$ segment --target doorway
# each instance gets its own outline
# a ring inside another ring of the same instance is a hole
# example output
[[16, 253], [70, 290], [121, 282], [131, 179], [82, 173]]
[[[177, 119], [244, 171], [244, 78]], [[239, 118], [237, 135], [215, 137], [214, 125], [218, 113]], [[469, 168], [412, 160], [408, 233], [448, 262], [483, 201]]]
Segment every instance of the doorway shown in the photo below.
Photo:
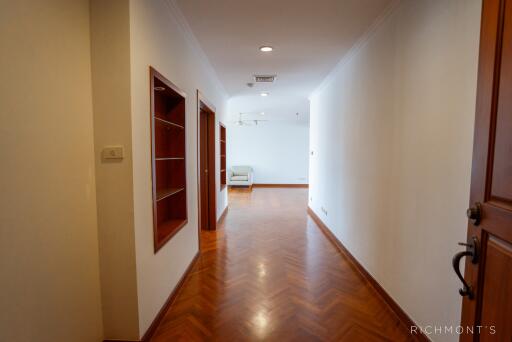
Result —
[[202, 95], [198, 90], [198, 182], [199, 230], [216, 230], [216, 192], [215, 175], [216, 171], [215, 164], [215, 107], [210, 104]]

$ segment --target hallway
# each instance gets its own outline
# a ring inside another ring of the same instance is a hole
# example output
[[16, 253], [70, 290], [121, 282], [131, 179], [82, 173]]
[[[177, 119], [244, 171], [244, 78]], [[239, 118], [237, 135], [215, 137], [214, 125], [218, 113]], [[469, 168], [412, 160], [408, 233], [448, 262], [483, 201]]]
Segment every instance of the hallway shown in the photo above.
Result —
[[404, 341], [408, 339], [408, 328], [404, 326], [370, 286], [354, 269], [347, 258], [336, 249], [307, 214], [307, 189], [269, 188], [257, 188], [252, 191], [232, 190], [229, 195], [229, 211], [215, 232], [201, 232], [201, 254], [185, 281], [175, 301], [161, 322], [153, 337], [152, 342], [217, 340], [227, 341], [258, 340], [281, 341]]
[[0, 269], [2, 276], [0, 342], [299, 341], [512, 341], [512, 206], [512, 0], [273, 0], [251, 1], [223, 0], [78, 0], [4, 1], [0, 7], [1, 73], [4, 87], [0, 91], [1, 134]]

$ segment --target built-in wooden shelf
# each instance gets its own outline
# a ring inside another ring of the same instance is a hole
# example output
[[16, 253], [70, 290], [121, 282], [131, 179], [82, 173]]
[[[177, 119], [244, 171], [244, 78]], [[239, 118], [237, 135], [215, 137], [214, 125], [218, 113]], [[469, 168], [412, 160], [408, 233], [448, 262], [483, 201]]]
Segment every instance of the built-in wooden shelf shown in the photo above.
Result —
[[160, 158], [155, 158], [156, 161], [160, 161], [173, 160], [184, 160], [184, 158], [182, 157], [164, 157]]
[[160, 224], [159, 230], [158, 233], [158, 239], [164, 243], [168, 241], [175, 233], [187, 223], [187, 220], [183, 219], [170, 219]]
[[154, 240], [154, 247], [155, 253], [167, 243], [187, 222], [186, 166], [185, 143], [185, 94], [162, 75], [150, 67], [151, 89], [151, 125], [152, 169]]
[[184, 188], [165, 188], [167, 189], [157, 190], [156, 201], [159, 201], [164, 199], [168, 197], [178, 193], [185, 190]]
[[221, 190], [225, 188], [227, 183], [226, 161], [226, 127], [221, 123], [220, 122], [219, 127], [220, 155], [220, 184]]
[[155, 119], [157, 123], [161, 123], [171, 128], [184, 129], [184, 126], [178, 124], [173, 122], [162, 119], [156, 116], [155, 115]]

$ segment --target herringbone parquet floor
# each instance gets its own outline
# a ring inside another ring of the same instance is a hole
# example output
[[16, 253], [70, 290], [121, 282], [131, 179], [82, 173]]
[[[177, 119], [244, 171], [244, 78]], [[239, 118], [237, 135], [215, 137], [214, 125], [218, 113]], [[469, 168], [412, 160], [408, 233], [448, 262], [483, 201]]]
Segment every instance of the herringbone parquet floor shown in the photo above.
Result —
[[350, 263], [330, 242], [307, 214], [307, 189], [275, 189], [257, 188], [252, 191], [231, 191], [229, 212], [216, 232], [203, 232], [201, 254], [173, 304], [165, 316], [153, 337], [152, 342], [173, 341], [404, 341], [411, 340], [408, 330], [369, 285], [352, 267]]

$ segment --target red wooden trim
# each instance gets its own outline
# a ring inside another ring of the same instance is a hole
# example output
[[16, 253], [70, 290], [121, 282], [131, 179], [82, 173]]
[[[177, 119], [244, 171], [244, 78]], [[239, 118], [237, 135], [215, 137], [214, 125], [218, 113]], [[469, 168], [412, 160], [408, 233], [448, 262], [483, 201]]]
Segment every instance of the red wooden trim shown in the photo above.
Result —
[[308, 188], [309, 186], [309, 184], [267, 184], [262, 183], [258, 184], [253, 184], [253, 187], [264, 188]]
[[199, 246], [201, 249], [201, 240], [200, 236], [201, 230], [201, 183], [200, 178], [201, 174], [200, 165], [200, 113], [202, 109], [210, 112], [213, 118], [213, 124], [208, 126], [210, 141], [213, 139], [213, 144], [209, 144], [214, 148], [209, 150], [208, 161], [208, 168], [215, 171], [213, 172], [209, 172], [209, 184], [210, 188], [209, 195], [210, 209], [209, 207], [210, 229], [216, 230], [216, 195], [215, 176], [216, 172], [215, 163], [215, 125], [216, 121], [215, 108], [203, 95], [199, 89], [197, 91], [197, 114], [196, 118], [197, 134], [197, 173], [198, 217], [198, 232]]
[[170, 307], [173, 304], [191, 271], [193, 267], [196, 263], [200, 255], [199, 250], [194, 257], [181, 277], [179, 281], [169, 296], [156, 316], [148, 329], [140, 340], [118, 340], [106, 339], [102, 342], [149, 342], [153, 336], [157, 328], [160, 324], [163, 318]]
[[200, 109], [201, 111], [200, 104], [200, 100], [201, 94], [199, 90], [197, 90], [197, 98], [196, 109], [197, 113], [196, 118], [196, 157], [197, 163], [196, 167], [197, 179], [197, 206], [198, 210], [197, 214], [198, 218], [198, 242], [199, 250], [201, 250], [201, 196], [201, 182], [200, 177], [201, 173], [200, 166]]
[[[152, 193], [153, 217], [153, 232], [154, 252], [155, 254], [179, 231], [188, 223], [188, 197], [186, 176], [185, 178], [183, 186], [185, 190], [185, 201], [184, 205], [185, 217], [184, 221], [179, 224], [175, 229], [162, 240], [159, 241], [158, 236], [157, 211], [156, 186], [156, 163], [155, 159], [156, 155], [155, 150], [155, 109], [154, 86], [154, 82], [155, 78], [162, 82], [185, 100], [186, 98], [186, 93], [151, 66], [149, 67], [150, 85], [150, 118], [151, 160], [151, 171]], [[186, 175], [186, 133], [184, 133], [184, 151], [183, 160]], [[186, 118], [186, 104], [184, 105], [185, 116]], [[183, 124], [185, 130], [185, 121]]]
[[163, 82], [170, 88], [184, 98], [188, 97], [187, 96], [185, 92], [176, 85], [169, 80], [163, 75], [156, 70], [156, 69], [151, 66], [150, 67], [150, 71], [151, 77], [155, 76], [156, 77], [161, 81]]
[[227, 214], [228, 210], [228, 206], [226, 206], [222, 213], [219, 217], [217, 221], [219, 223], [224, 219]]
[[215, 113], [216, 111], [216, 107], [204, 96], [200, 90], [197, 90], [198, 98], [202, 104], [200, 102], [200, 108], [202, 108], [206, 110], [208, 110]]
[[188, 223], [188, 219], [186, 219], [178, 225], [175, 229], [162, 240], [161, 241], [155, 240], [155, 253], [161, 248], [174, 236]]
[[219, 122], [219, 142], [220, 166], [221, 172], [219, 173], [220, 179], [220, 189], [221, 191], [225, 189], [227, 185], [227, 148], [226, 126], [221, 122]]
[[156, 157], [155, 148], [155, 130], [154, 113], [155, 107], [154, 84], [154, 75], [161, 75], [154, 68], [150, 66], [150, 74], [149, 72], [150, 80], [150, 123], [151, 161], [150, 159], [151, 167], [151, 175], [152, 197], [153, 224], [153, 233], [154, 253], [156, 253], [158, 236], [157, 235], [157, 217], [156, 194], [156, 166], [155, 155]]
[[[494, 92], [499, 80], [499, 65], [498, 60], [501, 55], [501, 49], [500, 36], [503, 29], [502, 9], [503, 1], [499, 0], [487, 0], [482, 2], [478, 71], [474, 133], [470, 196], [469, 205], [473, 206], [475, 202], [485, 202], [486, 198], [485, 180], [491, 175], [491, 170], [487, 169], [489, 153], [492, 149], [490, 143], [495, 138], [488, 136], [494, 131], [492, 127], [497, 108], [497, 102], [496, 97], [498, 93]], [[461, 325], [472, 325], [480, 319], [476, 316], [478, 300], [470, 300], [465, 296], [462, 300]], [[466, 260], [464, 276], [466, 280], [472, 284], [473, 291], [479, 295], [484, 292], [478, 290], [480, 269], [479, 264], [473, 266], [470, 260]], [[475, 235], [483, 243], [479, 228], [475, 227], [472, 223], [468, 223], [467, 234], [468, 239]], [[473, 340], [472, 336], [465, 334], [460, 337], [461, 342]]]
[[210, 220], [209, 229], [212, 230], [216, 230], [217, 218], [217, 209], [216, 200], [217, 196], [216, 179], [216, 160], [215, 156], [216, 148], [216, 113], [210, 109], [210, 113], [208, 115], [208, 166], [209, 174], [208, 172], [209, 184], [208, 182], [209, 187], [208, 191], [209, 197], [209, 222]]
[[177, 297], [179, 293], [191, 271], [193, 267], [196, 263], [200, 255], [199, 250], [194, 257], [181, 277], [179, 281], [158, 313], [148, 329], [141, 339], [141, 342], [149, 342], [166, 313]]
[[[323, 222], [317, 214], [309, 207], [307, 210], [310, 216], [315, 222], [323, 233], [340, 252], [342, 254], [346, 256], [354, 270], [358, 272], [364, 280], [368, 282], [375, 291], [385, 302], [396, 315], [402, 324], [410, 331], [410, 326], [417, 326], [416, 324], [399, 305], [366, 270], [346, 248]], [[419, 334], [411, 334], [412, 338], [417, 341], [431, 341], [425, 334], [421, 333]]]

